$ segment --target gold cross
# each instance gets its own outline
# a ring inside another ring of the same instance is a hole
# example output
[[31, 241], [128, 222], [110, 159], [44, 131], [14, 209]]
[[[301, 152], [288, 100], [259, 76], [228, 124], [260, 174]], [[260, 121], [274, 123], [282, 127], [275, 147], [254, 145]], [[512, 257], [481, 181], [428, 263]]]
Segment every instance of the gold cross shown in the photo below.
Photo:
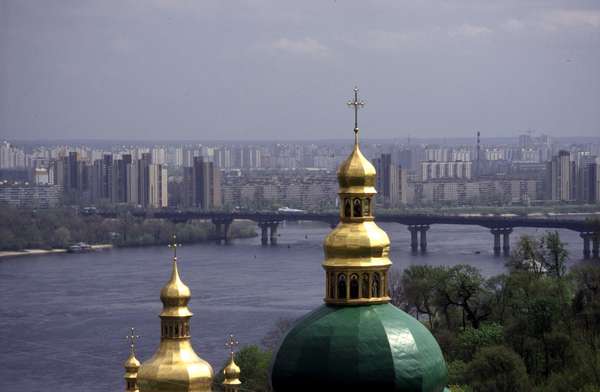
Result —
[[174, 250], [174, 259], [178, 258], [177, 257], [177, 248], [183, 246], [180, 244], [176, 243], [176, 235], [173, 235], [172, 238], [173, 242], [170, 244], [168, 244], [168, 247]]
[[129, 335], [125, 337], [127, 338], [126, 339], [130, 341], [130, 344], [131, 354], [134, 354], [135, 352], [135, 343], [140, 337], [139, 335], [135, 335], [135, 328], [131, 327], [131, 331]]
[[358, 109], [364, 107], [365, 103], [363, 101], [359, 101], [358, 96], [358, 91], [359, 91], [358, 87], [354, 87], [354, 100], [352, 101], [348, 101], [347, 103], [348, 107], [352, 108], [354, 109], [355, 119], [355, 127], [354, 132], [358, 134], [358, 123], [357, 119], [358, 113]]
[[234, 335], [232, 334], [230, 334], [228, 339], [225, 345], [229, 350], [231, 355], [235, 354], [234, 353], [234, 348], [239, 345], [239, 342], [236, 340]]

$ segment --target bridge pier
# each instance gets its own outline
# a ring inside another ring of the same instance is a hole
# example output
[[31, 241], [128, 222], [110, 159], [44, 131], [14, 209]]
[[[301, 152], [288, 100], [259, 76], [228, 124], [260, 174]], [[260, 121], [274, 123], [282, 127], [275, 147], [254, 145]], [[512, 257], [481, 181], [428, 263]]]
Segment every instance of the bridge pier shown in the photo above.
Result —
[[427, 248], [427, 231], [431, 226], [424, 224], [422, 225], [409, 225], [408, 228], [411, 234], [411, 248], [412, 252], [417, 252], [420, 246], [421, 252], [426, 252]]
[[215, 240], [217, 244], [223, 243], [228, 244], [230, 240], [230, 230], [231, 224], [234, 220], [231, 218], [215, 218], [211, 220], [215, 226]]
[[591, 255], [591, 249], [590, 245], [592, 240], [593, 234], [594, 233], [586, 232], [582, 232], [581, 231], [580, 236], [583, 240], [583, 258], [585, 259], [589, 259]]
[[600, 233], [594, 233], [593, 237], [592, 238], [592, 257], [597, 260], [600, 256]]
[[270, 225], [270, 244], [273, 245], [277, 245], [277, 234], [278, 222], [272, 222]]
[[408, 226], [408, 230], [410, 231], [411, 237], [411, 249], [414, 254], [418, 251], [418, 230], [416, 227], [412, 226]]
[[258, 221], [258, 225], [261, 230], [261, 245], [265, 246], [269, 244], [273, 245], [277, 245], [277, 232], [278, 226], [280, 222], [276, 221]]
[[426, 252], [427, 248], [427, 230], [429, 230], [429, 225], [422, 225], [420, 228], [420, 249], [422, 253]]
[[505, 228], [503, 232], [503, 250], [504, 256], [509, 256], [510, 254], [510, 235], [514, 229], [510, 228]]
[[493, 251], [495, 256], [500, 256], [502, 252], [507, 257], [510, 253], [510, 234], [512, 233], [513, 229], [509, 227], [499, 227], [490, 229], [491, 232], [494, 237], [493, 242]]
[[269, 238], [268, 233], [269, 226], [268, 225], [266, 222], [259, 222], [258, 225], [261, 230], [261, 245], [265, 246], [268, 245]]

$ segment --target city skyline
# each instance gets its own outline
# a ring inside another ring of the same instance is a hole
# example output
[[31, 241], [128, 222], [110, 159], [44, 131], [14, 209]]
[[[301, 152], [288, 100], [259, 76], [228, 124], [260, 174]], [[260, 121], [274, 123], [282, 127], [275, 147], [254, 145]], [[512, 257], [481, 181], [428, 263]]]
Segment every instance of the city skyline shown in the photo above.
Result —
[[598, 107], [600, 89], [597, 71], [600, 67], [600, 8], [591, 1], [511, 1], [473, 4], [466, 0], [449, 5], [439, 1], [415, 2], [305, 2], [291, 6], [265, 0], [233, 3], [173, 1], [125, 2], [97, 1], [82, 3], [8, 1], [0, 4], [0, 49], [4, 62], [0, 70], [0, 135], [10, 139], [165, 139], [178, 140], [205, 139], [234, 140], [238, 139], [287, 140], [330, 138], [343, 139], [353, 124], [344, 104], [351, 97], [350, 88], [358, 83], [368, 103], [362, 117], [363, 137], [375, 139], [468, 136], [479, 130], [488, 136], [517, 135], [529, 128], [555, 137], [565, 135], [596, 136], [600, 131]]

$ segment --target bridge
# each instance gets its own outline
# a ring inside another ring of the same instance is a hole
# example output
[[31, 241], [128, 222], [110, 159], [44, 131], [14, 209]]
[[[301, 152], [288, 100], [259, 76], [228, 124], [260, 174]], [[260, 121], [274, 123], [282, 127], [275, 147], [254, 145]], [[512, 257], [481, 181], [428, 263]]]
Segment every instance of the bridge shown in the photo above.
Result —
[[[481, 226], [489, 230], [493, 236], [493, 250], [495, 255], [508, 255], [510, 251], [510, 235], [514, 228], [525, 228], [566, 229], [579, 232], [583, 242], [583, 256], [586, 260], [591, 257], [600, 258], [600, 222], [575, 219], [526, 217], [518, 216], [476, 216], [421, 214], [384, 214], [377, 215], [376, 221], [395, 223], [406, 225], [411, 237], [411, 249], [415, 252], [427, 250], [427, 232], [431, 226], [436, 224]], [[161, 210], [151, 211], [140, 210], [132, 213], [135, 217], [163, 219], [175, 222], [185, 222], [191, 220], [209, 220], [215, 225], [216, 241], [226, 243], [230, 241], [229, 230], [231, 223], [235, 220], [248, 220], [256, 222], [261, 231], [261, 241], [262, 245], [277, 244], [277, 231], [279, 224], [285, 221], [317, 221], [327, 223], [333, 228], [339, 223], [339, 215], [335, 213], [287, 212], [214, 212], [198, 210]], [[105, 212], [98, 213], [106, 217], [115, 217], [117, 213]]]

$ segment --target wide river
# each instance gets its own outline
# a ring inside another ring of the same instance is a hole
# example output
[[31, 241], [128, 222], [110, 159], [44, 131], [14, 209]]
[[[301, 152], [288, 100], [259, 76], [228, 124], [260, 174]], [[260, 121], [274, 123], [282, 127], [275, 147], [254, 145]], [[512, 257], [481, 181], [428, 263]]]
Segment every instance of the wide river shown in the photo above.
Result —
[[[118, 391], [124, 389], [122, 364], [128, 354], [126, 337], [130, 327], [135, 327], [141, 336], [137, 351], [140, 361], [150, 357], [159, 344], [160, 289], [169, 278], [171, 253], [166, 246], [109, 250], [95, 253], [30, 256], [0, 259], [0, 391]], [[330, 229], [324, 225], [307, 224], [290, 224], [280, 229], [279, 246], [261, 247], [259, 238], [239, 240], [228, 246], [209, 243], [182, 247], [178, 252], [181, 278], [192, 290], [192, 339], [195, 350], [218, 371], [227, 356], [224, 343], [229, 333], [235, 334], [242, 345], [258, 344], [279, 318], [296, 318], [322, 303], [324, 279], [322, 268], [322, 241]], [[487, 276], [504, 272], [505, 259], [492, 254], [492, 234], [480, 227], [434, 225], [428, 233], [428, 253], [412, 255], [409, 249], [409, 233], [403, 225], [381, 224], [392, 240], [391, 258], [397, 271], [413, 264], [453, 265], [465, 262], [477, 267]], [[560, 231], [561, 237], [567, 243], [573, 262], [580, 259], [582, 242], [576, 232]], [[516, 230], [511, 237], [513, 243], [522, 233], [541, 234], [535, 230]]]

